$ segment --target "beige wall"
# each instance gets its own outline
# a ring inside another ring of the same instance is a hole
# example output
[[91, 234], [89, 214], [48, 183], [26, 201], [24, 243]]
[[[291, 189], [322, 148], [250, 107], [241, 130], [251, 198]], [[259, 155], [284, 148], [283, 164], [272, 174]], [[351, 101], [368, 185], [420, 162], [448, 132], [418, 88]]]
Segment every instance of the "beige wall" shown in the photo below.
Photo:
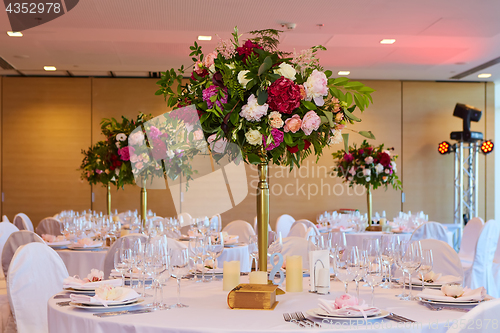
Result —
[[[10, 219], [22, 210], [32, 218], [34, 223], [63, 209], [86, 209], [105, 210], [105, 190], [97, 185], [92, 188], [79, 180], [78, 168], [82, 158], [80, 151], [100, 139], [100, 121], [106, 117], [135, 117], [139, 111], [158, 115], [167, 111], [163, 98], [154, 95], [157, 79], [87, 78], [35, 78], [3, 77], [0, 88], [2, 92], [2, 131], [3, 149], [0, 154], [2, 169], [1, 182], [5, 200], [2, 204], [2, 214], [7, 214]], [[404, 183], [406, 202], [402, 204], [400, 191], [378, 189], [373, 194], [374, 211], [385, 210], [390, 219], [401, 210], [424, 210], [432, 220], [451, 224], [453, 217], [453, 155], [441, 156], [436, 152], [438, 143], [449, 138], [450, 131], [461, 129], [461, 120], [452, 116], [454, 105], [458, 102], [471, 104], [483, 110], [482, 122], [472, 125], [474, 129], [485, 133], [486, 138], [493, 138], [494, 130], [493, 84], [395, 81], [362, 81], [376, 90], [373, 96], [375, 104], [360, 116], [364, 121], [351, 128], [358, 130], [371, 130], [377, 138], [373, 143], [394, 147], [398, 156], [398, 172]], [[309, 157], [301, 169], [290, 172], [285, 168], [274, 166], [270, 167], [271, 207], [271, 226], [279, 215], [288, 213], [297, 218], [315, 219], [321, 211], [342, 208], [357, 208], [366, 213], [366, 197], [362, 189], [350, 189], [329, 174], [333, 163], [331, 154], [344, 146], [337, 145], [326, 149], [317, 163], [315, 157]], [[493, 154], [480, 159], [480, 215], [492, 219], [494, 214], [493, 197]], [[251, 222], [256, 214], [255, 193], [257, 174], [255, 166], [246, 166], [249, 183], [249, 194], [242, 202], [222, 215], [225, 224], [235, 219], [242, 219]], [[126, 185], [125, 189], [112, 192], [112, 208], [120, 211], [139, 208], [139, 187]], [[172, 216], [176, 212], [169, 190], [149, 190], [149, 207], [162, 216]], [[359, 135], [350, 133], [350, 143], [363, 141]], [[94, 192], [94, 203], [90, 198]]]

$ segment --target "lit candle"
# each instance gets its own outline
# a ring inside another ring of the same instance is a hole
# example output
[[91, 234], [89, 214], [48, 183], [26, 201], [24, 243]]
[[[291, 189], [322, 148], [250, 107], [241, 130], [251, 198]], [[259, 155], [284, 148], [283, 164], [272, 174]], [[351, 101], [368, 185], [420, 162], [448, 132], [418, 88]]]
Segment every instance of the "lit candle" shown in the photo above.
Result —
[[297, 255], [293, 256], [286, 256], [286, 292], [303, 292], [303, 273], [302, 260], [302, 256]]
[[240, 284], [240, 262], [238, 261], [225, 261], [223, 264], [223, 290], [225, 291], [229, 291], [231, 290], [235, 287]]
[[255, 271], [249, 273], [249, 283], [252, 284], [263, 284], [267, 285], [268, 281], [268, 277], [267, 272], [261, 271]]
[[387, 220], [385, 219], [387, 218], [382, 217], [381, 219], [380, 217], [379, 223], [382, 227], [383, 226], [385, 225]]
[[330, 274], [329, 269], [325, 268], [321, 268], [317, 270], [317, 281], [316, 290], [318, 294], [328, 294], [330, 287]]

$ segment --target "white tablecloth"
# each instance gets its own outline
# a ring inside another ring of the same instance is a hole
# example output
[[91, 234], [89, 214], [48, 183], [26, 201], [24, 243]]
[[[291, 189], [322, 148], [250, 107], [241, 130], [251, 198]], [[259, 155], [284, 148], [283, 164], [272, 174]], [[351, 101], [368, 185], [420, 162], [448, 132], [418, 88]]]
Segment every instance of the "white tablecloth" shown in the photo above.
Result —
[[[338, 282], [332, 282], [331, 295], [321, 296], [307, 292], [309, 279], [304, 277], [304, 291], [300, 293], [288, 293], [277, 297], [279, 303], [273, 311], [239, 310], [230, 310], [227, 304], [227, 292], [222, 291], [222, 282], [196, 283], [182, 279], [181, 302], [188, 304], [189, 308], [174, 309], [149, 313], [97, 318], [86, 310], [57, 306], [58, 299], [49, 301], [48, 317], [50, 333], [84, 333], [88, 332], [97, 333], [122, 332], [133, 333], [188, 332], [281, 332], [304, 331], [304, 329], [283, 320], [283, 313], [302, 311], [318, 307], [318, 297], [333, 299], [342, 293], [343, 285]], [[449, 321], [461, 317], [463, 312], [444, 310], [438, 312], [430, 310], [417, 302], [402, 301], [393, 296], [401, 289], [388, 290], [376, 288], [375, 305], [394, 313], [418, 321], [414, 324], [404, 324], [386, 320], [371, 320], [368, 327], [354, 322], [349, 326], [342, 326], [342, 322], [321, 322], [323, 327], [314, 330], [319, 332], [332, 331], [380, 332], [424, 332], [435, 333], [446, 332], [445, 324]], [[170, 281], [165, 291], [166, 303], [176, 303], [175, 281]], [[370, 289], [361, 287], [361, 297], [367, 301], [370, 297]], [[248, 277], [242, 277], [241, 282], [248, 282]], [[349, 287], [354, 290], [354, 282]]]
[[66, 266], [70, 276], [78, 275], [81, 279], [87, 276], [93, 268], [98, 269], [102, 271], [104, 268], [104, 261], [107, 251], [108, 250], [90, 251], [82, 251], [65, 249], [63, 250], [56, 250], [56, 251], [62, 259]]

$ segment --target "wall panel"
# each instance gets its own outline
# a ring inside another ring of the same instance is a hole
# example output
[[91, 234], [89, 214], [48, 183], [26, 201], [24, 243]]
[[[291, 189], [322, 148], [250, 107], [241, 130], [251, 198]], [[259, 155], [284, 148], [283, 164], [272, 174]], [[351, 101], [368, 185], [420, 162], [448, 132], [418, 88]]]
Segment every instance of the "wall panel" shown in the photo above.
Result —
[[91, 116], [90, 99], [91, 80], [87, 78], [37, 78], [3, 77], [3, 113], [2, 136], [4, 141], [2, 154], [3, 168], [3, 190], [5, 197], [3, 212], [10, 218], [20, 212], [26, 213], [32, 220], [35, 225], [42, 219], [65, 209], [83, 210], [90, 209], [91, 194], [89, 185], [81, 181], [78, 169], [81, 162], [81, 150], [90, 145], [90, 120]]

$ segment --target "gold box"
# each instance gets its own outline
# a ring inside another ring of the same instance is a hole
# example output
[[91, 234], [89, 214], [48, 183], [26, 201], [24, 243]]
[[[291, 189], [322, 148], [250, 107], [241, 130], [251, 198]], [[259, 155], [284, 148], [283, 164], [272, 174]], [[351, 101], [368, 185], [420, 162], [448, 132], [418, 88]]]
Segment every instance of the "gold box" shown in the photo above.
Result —
[[278, 286], [270, 284], [266, 285], [260, 284], [240, 284], [229, 292], [227, 301], [230, 308], [233, 309], [246, 309], [269, 310], [273, 310], [279, 302], [276, 299], [276, 295], [286, 294], [283, 290], [279, 289]]
[[380, 231], [378, 232], [382, 231], [382, 226], [380, 225], [372, 225], [368, 227], [367, 226], [366, 231]]

